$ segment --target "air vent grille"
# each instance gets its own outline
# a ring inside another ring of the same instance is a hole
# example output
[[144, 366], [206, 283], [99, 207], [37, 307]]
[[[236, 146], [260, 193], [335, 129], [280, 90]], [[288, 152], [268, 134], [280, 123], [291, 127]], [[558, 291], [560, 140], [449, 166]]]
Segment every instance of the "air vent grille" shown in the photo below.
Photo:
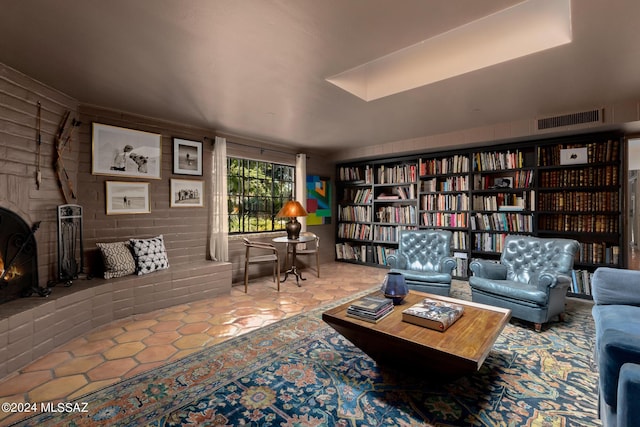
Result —
[[600, 109], [596, 109], [594, 110], [581, 112], [545, 118], [539, 119], [537, 121], [537, 126], [538, 130], [548, 129], [568, 126], [589, 123], [596, 123], [602, 121], [602, 113]]

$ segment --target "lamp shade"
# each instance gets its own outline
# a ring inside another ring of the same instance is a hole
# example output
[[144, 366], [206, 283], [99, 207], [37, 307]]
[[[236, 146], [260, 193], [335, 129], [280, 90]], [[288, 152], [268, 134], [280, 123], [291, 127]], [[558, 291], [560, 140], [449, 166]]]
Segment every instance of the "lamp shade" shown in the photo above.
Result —
[[276, 215], [276, 217], [291, 217], [306, 216], [308, 215], [306, 211], [302, 205], [298, 201], [292, 200], [288, 200], [285, 204]]

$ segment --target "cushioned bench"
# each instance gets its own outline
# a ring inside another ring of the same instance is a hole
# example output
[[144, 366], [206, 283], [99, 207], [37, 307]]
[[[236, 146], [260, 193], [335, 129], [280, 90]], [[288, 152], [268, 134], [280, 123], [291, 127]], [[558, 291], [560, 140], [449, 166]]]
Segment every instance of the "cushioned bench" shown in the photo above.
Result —
[[132, 275], [109, 279], [98, 278], [75, 280], [70, 287], [58, 286], [52, 289], [51, 296], [44, 298], [35, 296], [13, 300], [2, 305], [0, 316], [0, 378], [5, 377], [63, 344], [102, 325], [126, 317], [176, 305], [227, 294], [231, 291], [232, 275], [232, 263], [202, 260], [182, 264], [172, 265], [168, 268], [140, 276]]

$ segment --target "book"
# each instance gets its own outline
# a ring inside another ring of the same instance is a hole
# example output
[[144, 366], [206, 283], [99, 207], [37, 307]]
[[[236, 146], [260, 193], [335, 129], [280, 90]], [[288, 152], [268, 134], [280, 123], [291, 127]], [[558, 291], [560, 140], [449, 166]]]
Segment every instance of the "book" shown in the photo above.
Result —
[[390, 305], [387, 310], [376, 316], [367, 316], [360, 313], [357, 313], [347, 310], [347, 316], [372, 323], [377, 323], [386, 317], [393, 312], [393, 305]]
[[380, 312], [388, 306], [392, 305], [392, 300], [386, 298], [380, 297], [366, 296], [354, 301], [350, 305], [348, 309], [355, 309], [360, 311], [374, 314]]
[[432, 299], [426, 298], [423, 301], [408, 308], [402, 312], [403, 321], [436, 330], [440, 331], [444, 331], [448, 328], [464, 314], [464, 307], [460, 305]]

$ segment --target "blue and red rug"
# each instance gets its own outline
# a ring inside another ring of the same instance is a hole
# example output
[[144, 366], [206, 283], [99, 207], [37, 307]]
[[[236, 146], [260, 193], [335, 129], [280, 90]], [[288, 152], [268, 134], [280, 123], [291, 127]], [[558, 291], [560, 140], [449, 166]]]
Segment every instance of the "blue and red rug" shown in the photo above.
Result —
[[356, 426], [600, 426], [597, 416], [597, 375], [592, 366], [592, 346], [594, 331], [589, 302], [570, 299], [565, 323], [554, 323], [541, 333], [534, 332], [532, 326], [513, 322], [507, 325], [480, 371], [475, 374], [444, 383], [413, 375], [381, 371], [371, 359], [322, 322], [320, 316], [325, 307], [277, 323], [202, 351], [179, 361], [140, 375], [79, 399], [89, 403], [87, 413], [64, 414], [41, 414], [19, 424], [26, 426], [47, 425], [90, 426], [140, 425], [155, 426], [275, 426], [279, 427]]

